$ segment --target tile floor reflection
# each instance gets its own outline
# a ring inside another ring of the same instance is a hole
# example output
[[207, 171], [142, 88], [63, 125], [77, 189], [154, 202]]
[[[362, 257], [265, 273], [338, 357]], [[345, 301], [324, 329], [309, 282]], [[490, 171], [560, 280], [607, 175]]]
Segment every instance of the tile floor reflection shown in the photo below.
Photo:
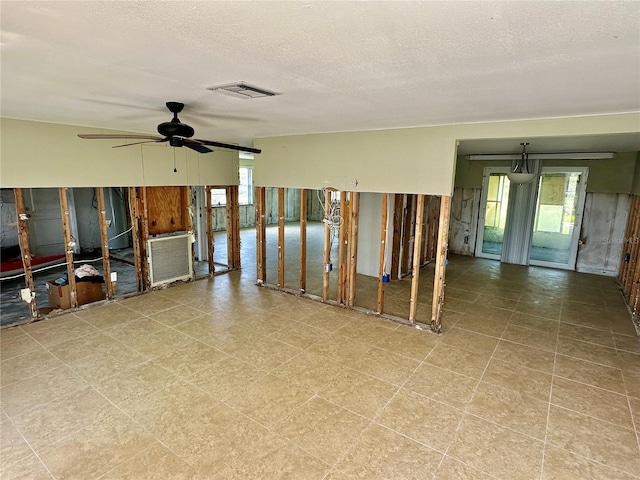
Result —
[[[253, 285], [255, 270], [244, 270], [1, 331], [0, 478], [157, 479], [391, 479], [640, 479], [640, 343], [614, 279], [451, 256], [448, 272], [443, 334], [439, 336], [382, 319], [332, 307]], [[365, 287], [357, 295], [374, 294]]]

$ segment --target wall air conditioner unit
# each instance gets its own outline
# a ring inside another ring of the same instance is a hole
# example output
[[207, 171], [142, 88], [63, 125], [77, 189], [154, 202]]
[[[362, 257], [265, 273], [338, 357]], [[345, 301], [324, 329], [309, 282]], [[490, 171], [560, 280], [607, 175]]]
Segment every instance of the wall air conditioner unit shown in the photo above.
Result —
[[148, 259], [151, 283], [152, 287], [169, 283], [180, 280], [188, 280], [193, 278], [192, 257], [191, 241], [192, 236], [189, 234], [178, 235], [149, 239], [147, 245]]

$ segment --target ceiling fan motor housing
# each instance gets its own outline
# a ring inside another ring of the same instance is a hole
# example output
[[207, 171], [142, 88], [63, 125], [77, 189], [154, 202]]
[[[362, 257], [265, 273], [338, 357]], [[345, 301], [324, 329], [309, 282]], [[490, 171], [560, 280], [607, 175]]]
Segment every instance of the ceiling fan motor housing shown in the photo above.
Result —
[[157, 130], [160, 135], [167, 137], [175, 137], [173, 136], [188, 138], [192, 137], [195, 133], [193, 128], [188, 125], [178, 122], [172, 122], [164, 122], [158, 125]]

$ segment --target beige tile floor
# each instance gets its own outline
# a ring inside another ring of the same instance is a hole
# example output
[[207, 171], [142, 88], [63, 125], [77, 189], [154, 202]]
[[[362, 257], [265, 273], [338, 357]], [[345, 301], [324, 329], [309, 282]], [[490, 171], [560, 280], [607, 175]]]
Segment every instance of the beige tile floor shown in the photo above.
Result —
[[[462, 257], [450, 258], [444, 326], [442, 336], [254, 286], [250, 269], [128, 299], [37, 323], [1, 330], [0, 425], [1, 438], [0, 477], [7, 479], [184, 479], [352, 479], [640, 479], [640, 344], [613, 278], [521, 267]], [[357, 295], [375, 295], [362, 288]]]

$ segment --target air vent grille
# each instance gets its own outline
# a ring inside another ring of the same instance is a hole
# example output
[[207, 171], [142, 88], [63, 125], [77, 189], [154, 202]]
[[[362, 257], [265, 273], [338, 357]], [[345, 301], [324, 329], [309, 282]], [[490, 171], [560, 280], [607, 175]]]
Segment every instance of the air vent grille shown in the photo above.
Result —
[[170, 283], [174, 281], [192, 279], [192, 274], [191, 235], [186, 234], [167, 237], [156, 238], [148, 240], [148, 257], [152, 287], [159, 285]]
[[249, 99], [265, 97], [270, 97], [282, 94], [280, 93], [272, 91], [243, 82], [234, 83], [210, 87], [207, 87], [207, 90], [216, 91], [234, 96], [240, 98]]

